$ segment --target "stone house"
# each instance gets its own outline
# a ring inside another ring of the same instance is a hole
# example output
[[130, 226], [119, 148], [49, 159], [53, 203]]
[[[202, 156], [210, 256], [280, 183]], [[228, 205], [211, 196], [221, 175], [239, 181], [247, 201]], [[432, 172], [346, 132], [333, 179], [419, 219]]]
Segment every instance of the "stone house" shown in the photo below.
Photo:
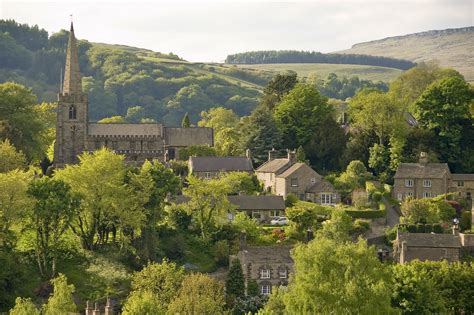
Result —
[[423, 261], [437, 261], [446, 260], [449, 262], [455, 262], [459, 261], [461, 252], [461, 241], [459, 235], [447, 234], [421, 233], [399, 233], [394, 243], [394, 255], [395, 261], [402, 264], [417, 259]]
[[270, 295], [273, 289], [279, 286], [287, 286], [288, 284], [289, 275], [293, 272], [293, 266], [294, 264], [290, 254], [291, 246], [242, 246], [237, 256], [241, 264], [245, 281], [246, 292], [250, 281], [255, 281], [258, 286], [259, 293], [263, 295]]
[[53, 162], [56, 167], [64, 167], [64, 165], [78, 162], [77, 156], [84, 152], [91, 152], [105, 147], [117, 153], [123, 154], [127, 162], [134, 164], [140, 164], [146, 160], [157, 159], [161, 161], [177, 158], [179, 154], [179, 149], [193, 145], [206, 145], [213, 146], [213, 128], [180, 128], [166, 127], [159, 123], [143, 124], [133, 124], [129, 123], [117, 124], [102, 124], [89, 122], [88, 113], [88, 95], [82, 91], [81, 77], [78, 58], [77, 44], [72, 23], [66, 55], [64, 78], [58, 97], [58, 101], [56, 125], [56, 137]]
[[209, 156], [201, 157], [191, 156], [188, 161], [189, 173], [197, 177], [207, 179], [218, 178], [222, 173], [233, 172], [245, 172], [249, 174], [253, 174], [254, 170], [251, 160], [248, 156], [244, 157], [223, 157]]
[[231, 204], [235, 205], [237, 211], [245, 211], [249, 217], [253, 218], [261, 222], [269, 222], [272, 217], [283, 216], [285, 212], [285, 202], [282, 196], [270, 195], [237, 195], [235, 196], [228, 196], [228, 199]]
[[319, 203], [325, 205], [334, 205], [340, 202], [340, 195], [335, 189], [332, 184], [323, 179], [323, 177], [306, 164], [296, 161], [296, 155], [295, 151], [288, 151], [286, 158], [275, 158], [276, 151], [273, 150], [269, 152], [269, 160], [258, 168], [255, 172], [258, 179], [263, 183], [265, 191], [278, 195], [286, 197], [290, 193], [295, 195], [301, 200], [309, 201]]
[[456, 193], [461, 197], [470, 201], [473, 195], [474, 189], [474, 174], [456, 174], [451, 173], [447, 163], [429, 163], [427, 154], [421, 151], [419, 163], [401, 163], [397, 169], [394, 178], [393, 197], [400, 201], [409, 198], [429, 198], [448, 193]]

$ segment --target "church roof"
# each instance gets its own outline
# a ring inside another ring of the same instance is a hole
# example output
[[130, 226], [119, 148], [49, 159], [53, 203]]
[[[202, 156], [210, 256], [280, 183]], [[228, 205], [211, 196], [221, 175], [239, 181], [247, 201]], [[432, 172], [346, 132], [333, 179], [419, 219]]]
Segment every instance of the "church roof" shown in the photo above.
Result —
[[113, 124], [89, 123], [88, 126], [88, 135], [93, 136], [161, 136], [162, 132], [162, 124], [121, 124], [123, 123]]
[[213, 129], [204, 127], [190, 127], [186, 128], [176, 127], [164, 127], [165, 144], [168, 146], [181, 147], [185, 147], [193, 145], [206, 145], [213, 146]]

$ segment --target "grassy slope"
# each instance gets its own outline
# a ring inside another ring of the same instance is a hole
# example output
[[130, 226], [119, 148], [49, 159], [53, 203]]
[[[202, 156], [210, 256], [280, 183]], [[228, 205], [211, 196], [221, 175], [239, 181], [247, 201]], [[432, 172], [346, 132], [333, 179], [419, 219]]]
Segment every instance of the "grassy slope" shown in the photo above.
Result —
[[284, 72], [290, 70], [297, 72], [298, 76], [303, 77], [313, 76], [315, 75], [319, 78], [326, 78], [330, 73], [334, 73], [340, 76], [345, 76], [349, 77], [353, 76], [357, 76], [362, 79], [366, 79], [376, 81], [384, 81], [389, 82], [391, 81], [401, 74], [402, 70], [392, 68], [372, 66], [341, 64], [250, 64], [246, 65], [236, 65], [240, 68], [256, 69], [277, 72]]
[[353, 45], [351, 49], [345, 50], [339, 52], [346, 53], [364, 54], [399, 58], [411, 60], [416, 62], [432, 60], [438, 60], [441, 66], [451, 67], [459, 71], [465, 76], [468, 81], [474, 82], [474, 53], [472, 52], [474, 48], [474, 27], [440, 31], [433, 31], [411, 34], [403, 36], [391, 37], [384, 39], [357, 44]]

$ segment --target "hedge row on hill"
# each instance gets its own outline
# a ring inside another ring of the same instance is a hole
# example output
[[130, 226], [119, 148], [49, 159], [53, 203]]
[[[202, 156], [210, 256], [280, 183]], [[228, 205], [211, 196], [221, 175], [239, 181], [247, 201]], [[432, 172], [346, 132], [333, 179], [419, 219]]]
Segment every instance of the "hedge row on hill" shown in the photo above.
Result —
[[408, 60], [398, 59], [386, 57], [355, 54], [335, 54], [333, 53], [325, 54], [318, 52], [286, 50], [280, 51], [254, 51], [239, 53], [227, 56], [225, 62], [229, 64], [261, 64], [284, 63], [313, 63], [336, 64], [350, 64], [389, 67], [404, 70], [410, 69], [417, 64]]

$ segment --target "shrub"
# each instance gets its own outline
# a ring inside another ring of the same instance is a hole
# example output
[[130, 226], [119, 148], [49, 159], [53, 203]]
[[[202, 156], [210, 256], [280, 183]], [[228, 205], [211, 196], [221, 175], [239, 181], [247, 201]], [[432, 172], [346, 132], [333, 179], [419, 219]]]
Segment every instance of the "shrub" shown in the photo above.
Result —
[[258, 296], [259, 294], [259, 290], [258, 285], [256, 281], [252, 279], [248, 280], [247, 281], [247, 295], [252, 296]]
[[227, 266], [229, 261], [228, 262], [230, 252], [229, 243], [227, 240], [220, 240], [215, 243], [214, 248], [214, 258], [216, 262], [217, 265], [222, 266]]
[[299, 200], [297, 196], [295, 194], [291, 193], [290, 193], [286, 196], [285, 205], [287, 207], [291, 207], [295, 205]]
[[230, 268], [229, 272], [227, 276], [226, 285], [226, 293], [235, 297], [243, 297], [245, 294], [245, 290], [244, 277], [241, 265], [239, 259], [234, 259]]
[[471, 228], [471, 212], [469, 211], [463, 211], [461, 214], [460, 222], [459, 226], [461, 231], [470, 230]]
[[386, 211], [380, 210], [360, 210], [348, 209], [344, 209], [345, 212], [353, 218], [369, 219], [385, 217], [386, 213]]
[[233, 224], [238, 231], [244, 231], [247, 235], [247, 240], [250, 241], [254, 241], [258, 238], [259, 234], [258, 222], [254, 219], [249, 217], [245, 212], [238, 212], [235, 216], [233, 222]]

